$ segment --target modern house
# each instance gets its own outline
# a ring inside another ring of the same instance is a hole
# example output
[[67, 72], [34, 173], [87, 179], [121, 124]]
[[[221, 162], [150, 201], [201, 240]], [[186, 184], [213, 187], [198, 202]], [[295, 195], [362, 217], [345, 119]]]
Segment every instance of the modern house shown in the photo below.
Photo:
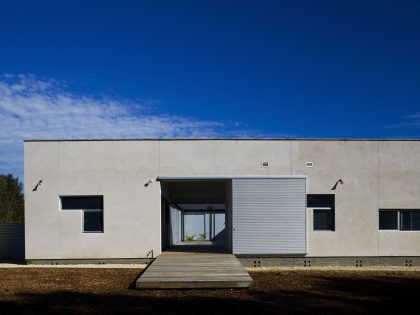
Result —
[[303, 265], [328, 264], [420, 264], [420, 140], [359, 140], [287, 139], [130, 139], [125, 140], [28, 140], [24, 142], [25, 162], [25, 229], [26, 259], [30, 262], [64, 262], [70, 260], [116, 260], [145, 259], [152, 254], [156, 256], [167, 250], [181, 249], [191, 245], [234, 254], [242, 258], [245, 264], [299, 264]]

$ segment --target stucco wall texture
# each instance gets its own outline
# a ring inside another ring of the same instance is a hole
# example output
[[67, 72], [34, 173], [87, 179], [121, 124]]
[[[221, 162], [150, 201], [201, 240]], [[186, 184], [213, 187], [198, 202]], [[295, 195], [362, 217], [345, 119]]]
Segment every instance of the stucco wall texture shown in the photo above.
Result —
[[[272, 175], [307, 175], [307, 194], [335, 194], [335, 231], [313, 231], [312, 208], [307, 210], [307, 257], [335, 256], [420, 256], [420, 231], [378, 231], [378, 209], [420, 209], [420, 141], [344, 140], [253, 140], [226, 139], [222, 140], [118, 140], [96, 141], [28, 141], [24, 142], [25, 168], [25, 233], [26, 259], [144, 258], [151, 249], [156, 255], [161, 253], [161, 199], [160, 184], [154, 180], [159, 176]], [[104, 233], [82, 233], [81, 212], [60, 210], [59, 195], [104, 195]], [[345, 182], [334, 191], [330, 190], [339, 178]], [[40, 179], [43, 184], [35, 191], [31, 191]], [[260, 167], [263, 161], [269, 162], [269, 168]], [[305, 167], [308, 161], [313, 162], [313, 167]], [[151, 178], [153, 183], [144, 186]]]

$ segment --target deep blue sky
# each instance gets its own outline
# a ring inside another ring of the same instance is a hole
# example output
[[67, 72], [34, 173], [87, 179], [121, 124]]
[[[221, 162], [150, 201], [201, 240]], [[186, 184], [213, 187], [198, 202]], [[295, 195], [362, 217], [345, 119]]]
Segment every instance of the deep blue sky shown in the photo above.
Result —
[[199, 120], [240, 122], [243, 129], [256, 130], [256, 135], [303, 137], [420, 137], [420, 17], [420, 1], [140, 1], [10, 1], [0, 5], [0, 73], [21, 73], [68, 82], [72, 92], [90, 95], [112, 95], [118, 98], [149, 100], [153, 105], [151, 111], [170, 116], [184, 116]]

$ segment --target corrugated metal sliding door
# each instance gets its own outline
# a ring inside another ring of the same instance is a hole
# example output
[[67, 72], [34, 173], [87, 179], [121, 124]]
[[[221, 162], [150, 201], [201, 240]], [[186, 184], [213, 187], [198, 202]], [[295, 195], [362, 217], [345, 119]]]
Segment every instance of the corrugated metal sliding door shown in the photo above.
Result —
[[242, 178], [232, 180], [232, 249], [234, 254], [306, 254], [306, 178], [260, 178], [254, 179]]

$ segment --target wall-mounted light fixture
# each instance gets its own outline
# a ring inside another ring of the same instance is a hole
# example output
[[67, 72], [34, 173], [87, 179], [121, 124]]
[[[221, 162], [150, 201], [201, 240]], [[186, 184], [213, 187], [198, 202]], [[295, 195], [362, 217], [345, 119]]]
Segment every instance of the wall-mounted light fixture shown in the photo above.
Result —
[[152, 182], [153, 184], [153, 180], [151, 179], [150, 179], [143, 185], [146, 187], [150, 185]]
[[342, 179], [339, 179], [334, 185], [331, 190], [334, 190], [332, 191], [336, 190], [337, 186], [339, 183], [342, 184], [343, 184], [343, 183]]
[[34, 187], [32, 191], [37, 191], [38, 187], [41, 185], [42, 181], [43, 180], [39, 180], [35, 187]]

